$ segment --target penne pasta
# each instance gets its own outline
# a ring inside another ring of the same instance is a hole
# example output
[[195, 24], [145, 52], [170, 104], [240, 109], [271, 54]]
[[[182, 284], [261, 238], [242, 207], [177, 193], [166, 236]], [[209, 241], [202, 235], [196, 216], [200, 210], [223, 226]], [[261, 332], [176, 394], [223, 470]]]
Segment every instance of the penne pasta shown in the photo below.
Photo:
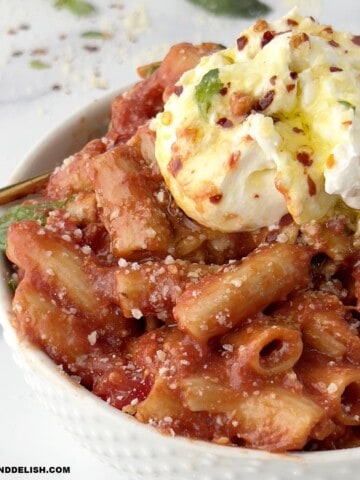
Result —
[[182, 383], [184, 403], [191, 411], [208, 411], [216, 413], [225, 413], [229, 422], [237, 431], [236, 435], [257, 448], [263, 448], [272, 450], [295, 449], [302, 448], [310, 436], [312, 430], [325, 416], [324, 410], [307, 397], [278, 386], [270, 388], [266, 387], [255, 391], [251, 394], [243, 396], [224, 386], [221, 382], [196, 376], [185, 378]]
[[284, 299], [290, 292], [306, 287], [309, 283], [309, 270], [310, 252], [306, 249], [294, 245], [276, 244], [258, 250], [238, 264], [230, 265], [217, 274], [207, 277], [194, 286], [188, 287], [179, 299], [174, 309], [174, 316], [181, 330], [186, 331], [202, 343], [213, 337], [224, 333], [242, 322], [250, 316], [260, 312], [274, 302]]
[[237, 331], [224, 335], [221, 340], [222, 344], [228, 347], [231, 346], [231, 351], [235, 351], [233, 370], [237, 369], [241, 370], [249, 368], [259, 375], [267, 376], [274, 375], [290, 370], [294, 366], [301, 356], [303, 345], [300, 329], [264, 316], [259, 316], [245, 322]]

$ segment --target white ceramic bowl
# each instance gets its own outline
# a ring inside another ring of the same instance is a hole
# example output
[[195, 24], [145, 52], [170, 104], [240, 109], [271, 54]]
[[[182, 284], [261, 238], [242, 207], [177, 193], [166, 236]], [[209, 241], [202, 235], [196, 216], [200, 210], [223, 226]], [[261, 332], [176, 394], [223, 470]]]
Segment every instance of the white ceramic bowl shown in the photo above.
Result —
[[[12, 349], [15, 361], [23, 371], [26, 380], [36, 393], [43, 406], [58, 416], [61, 424], [100, 459], [121, 471], [123, 480], [153, 479], [164, 480], [240, 480], [288, 480], [293, 478], [317, 480], [353, 480], [360, 469], [360, 448], [326, 452], [276, 454], [240, 448], [220, 446], [178, 437], [167, 437], [150, 427], [115, 409], [73, 381], [56, 366], [44, 353], [26, 342], [19, 339], [9, 320], [11, 296], [6, 282], [8, 265], [2, 257], [1, 264], [0, 300], [1, 304], [0, 318], [6, 340]], [[101, 135], [110, 114], [110, 100], [114, 97], [113, 93], [93, 103], [75, 115], [43, 140], [24, 160], [12, 180], [19, 180], [52, 169], [65, 157], [78, 150], [89, 138]]]

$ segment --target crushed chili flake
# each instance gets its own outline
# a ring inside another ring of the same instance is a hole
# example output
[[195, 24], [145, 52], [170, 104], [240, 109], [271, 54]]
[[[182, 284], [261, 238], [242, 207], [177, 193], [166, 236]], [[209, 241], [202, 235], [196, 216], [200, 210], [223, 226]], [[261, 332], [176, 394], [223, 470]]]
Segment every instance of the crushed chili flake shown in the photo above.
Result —
[[239, 151], [234, 151], [236, 152], [232, 152], [229, 159], [229, 166], [230, 168], [234, 168], [239, 160], [240, 160], [241, 156], [241, 152]]
[[327, 168], [332, 169], [335, 164], [335, 158], [333, 154], [332, 155], [331, 153], [327, 159], [326, 164]]
[[273, 102], [275, 95], [275, 90], [269, 90], [264, 96], [263, 98], [259, 100], [257, 104], [255, 109], [258, 111], [262, 111], [269, 107], [272, 102]]
[[227, 94], [228, 90], [228, 86], [225, 86], [219, 90], [219, 94], [223, 96], [225, 96]]
[[333, 27], [328, 26], [324, 28], [323, 31], [324, 32], [325, 32], [329, 34], [333, 34], [334, 32], [332, 28]]
[[312, 165], [313, 161], [311, 158], [309, 153], [307, 152], [301, 151], [297, 153], [296, 157], [299, 162], [305, 166], [308, 167]]
[[352, 41], [355, 45], [360, 46], [360, 35], [355, 35], [352, 37]]
[[230, 104], [230, 108], [233, 115], [239, 117], [249, 114], [254, 105], [255, 100], [253, 96], [240, 92], [234, 92], [231, 97]]
[[214, 204], [216, 204], [220, 202], [223, 196], [222, 194], [215, 194], [217, 195], [213, 195], [209, 197], [209, 201]]
[[269, 82], [270, 80], [270, 84], [274, 86], [278, 77], [276, 76], [278, 75], [274, 75], [270, 78]]
[[298, 77], [298, 73], [294, 71], [290, 72], [290, 75], [291, 79], [296, 80]]
[[275, 34], [273, 31], [269, 31], [269, 30], [265, 32], [264, 33], [262, 37], [261, 44], [261, 48], [265, 47], [265, 46], [273, 40], [275, 36]]
[[307, 175], [308, 191], [310, 196], [312, 196], [316, 195], [317, 191], [316, 185], [314, 181], [313, 180], [310, 175]]
[[169, 172], [174, 176], [172, 177], [176, 177], [177, 174], [181, 169], [183, 165], [182, 166], [182, 161], [180, 156], [174, 156], [171, 160], [168, 165], [168, 168]]
[[13, 35], [17, 34], [17, 31], [14, 29], [12, 28], [8, 30], [7, 33], [9, 35]]
[[237, 49], [240, 51], [244, 49], [248, 42], [248, 38], [247, 37], [243, 35], [244, 36], [239, 37], [236, 42], [237, 44]]
[[287, 18], [287, 24], [290, 26], [297, 26], [298, 24], [298, 22], [294, 20], [289, 18], [288, 20]]
[[268, 28], [268, 24], [266, 20], [262, 19], [258, 19], [254, 25], [253, 30], [256, 32], [261, 32], [267, 29]]
[[33, 56], [44, 55], [48, 54], [48, 50], [44, 48], [36, 48], [31, 51], [31, 55]]
[[183, 90], [183, 86], [179, 85], [175, 85], [174, 88], [174, 94], [178, 96], [180, 96], [182, 94]]
[[295, 89], [295, 84], [289, 84], [286, 86], [286, 90], [289, 92], [290, 92]]
[[336, 48], [340, 47], [340, 44], [333, 40], [330, 40], [328, 43], [329, 45], [334, 47]]
[[332, 66], [329, 68], [330, 72], [342, 72], [343, 70], [342, 68], [334, 66]]
[[304, 132], [304, 130], [300, 128], [296, 127], [293, 127], [293, 132], [299, 134], [303, 134]]
[[279, 222], [279, 226], [282, 227], [284, 227], [290, 225], [293, 221], [293, 219], [290, 213], [288, 213], [281, 217], [281, 218]]
[[292, 48], [296, 48], [300, 46], [302, 43], [307, 42], [311, 39], [310, 38], [306, 33], [302, 32], [303, 33], [299, 33], [292, 36], [290, 40], [290, 45]]
[[231, 128], [233, 125], [232, 121], [225, 117], [221, 117], [216, 123], [222, 127], [225, 128]]
[[89, 52], [94, 52], [99, 50], [99, 47], [98, 47], [94, 45], [85, 45], [84, 44], [83, 49]]

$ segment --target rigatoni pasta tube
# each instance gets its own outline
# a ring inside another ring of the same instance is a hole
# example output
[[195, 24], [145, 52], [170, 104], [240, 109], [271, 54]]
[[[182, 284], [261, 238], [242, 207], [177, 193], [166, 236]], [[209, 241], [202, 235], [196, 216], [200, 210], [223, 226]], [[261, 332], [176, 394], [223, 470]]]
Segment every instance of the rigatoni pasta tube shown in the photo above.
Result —
[[325, 411], [308, 397], [293, 392], [281, 386], [263, 387], [246, 395], [234, 391], [221, 383], [197, 375], [185, 378], [182, 382], [184, 405], [192, 411], [209, 411], [215, 413], [225, 413], [231, 426], [237, 425], [237, 436], [254, 447], [272, 450], [291, 450], [303, 448], [307, 441], [314, 427], [322, 421], [325, 415]]
[[296, 369], [299, 379], [319, 403], [326, 408], [328, 415], [344, 425], [355, 426], [360, 426], [360, 371], [358, 366], [354, 366], [350, 364], [342, 362], [329, 361], [329, 357], [311, 352], [307, 352], [300, 361]]
[[306, 287], [309, 283], [309, 263], [311, 254], [308, 249], [299, 246], [282, 244], [276, 244], [259, 249], [241, 262], [224, 268], [222, 272], [206, 277], [196, 285], [188, 287], [179, 299], [173, 313], [180, 329], [190, 334], [200, 342], [204, 342], [213, 337], [226, 332], [247, 318], [262, 310], [272, 303], [283, 299], [290, 293], [295, 290]]
[[251, 319], [241, 328], [237, 331], [223, 336], [221, 343], [231, 345], [232, 349], [235, 353], [234, 366], [236, 368], [245, 369], [249, 368], [258, 374], [264, 376], [274, 375], [285, 371], [291, 369], [301, 356], [303, 346], [300, 330], [290, 325], [271, 323], [271, 318], [261, 315], [260, 318]]

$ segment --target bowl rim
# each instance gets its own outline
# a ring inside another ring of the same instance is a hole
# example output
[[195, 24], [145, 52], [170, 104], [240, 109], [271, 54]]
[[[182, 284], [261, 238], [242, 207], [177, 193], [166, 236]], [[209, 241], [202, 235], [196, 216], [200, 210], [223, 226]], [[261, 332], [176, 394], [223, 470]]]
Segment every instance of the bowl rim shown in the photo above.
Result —
[[[138, 432], [139, 438], [145, 435], [153, 442], [164, 440], [180, 448], [192, 449], [202, 455], [211, 454], [227, 459], [252, 460], [268, 462], [276, 460], [293, 464], [312, 465], [323, 463], [341, 462], [358, 459], [360, 464], [360, 447], [345, 449], [322, 451], [277, 453], [241, 447], [224, 446], [201, 440], [191, 439], [186, 437], [165, 435], [149, 425], [140, 422], [131, 416], [113, 407], [82, 386], [77, 383], [67, 374], [41, 350], [25, 339], [20, 339], [11, 322], [11, 293], [6, 283], [7, 261], [3, 255], [0, 261], [0, 324], [3, 328], [5, 340], [11, 348], [11, 352], [14, 358], [20, 360], [20, 364], [53, 382], [60, 384], [62, 389], [69, 395], [81, 395], [84, 400], [99, 411], [99, 414], [107, 416], [119, 428], [129, 427]], [[109, 114], [109, 106], [117, 94], [127, 91], [129, 87], [114, 90], [84, 106], [42, 137], [25, 156], [13, 173], [12, 178], [14, 182], [23, 179], [40, 161], [45, 152], [67, 139], [69, 133], [81, 123], [81, 129], [91, 127], [91, 123]], [[54, 155], [52, 162], [56, 163], [65, 158]], [[5, 211], [4, 205], [0, 210]], [[87, 123], [83, 121], [84, 117]]]

